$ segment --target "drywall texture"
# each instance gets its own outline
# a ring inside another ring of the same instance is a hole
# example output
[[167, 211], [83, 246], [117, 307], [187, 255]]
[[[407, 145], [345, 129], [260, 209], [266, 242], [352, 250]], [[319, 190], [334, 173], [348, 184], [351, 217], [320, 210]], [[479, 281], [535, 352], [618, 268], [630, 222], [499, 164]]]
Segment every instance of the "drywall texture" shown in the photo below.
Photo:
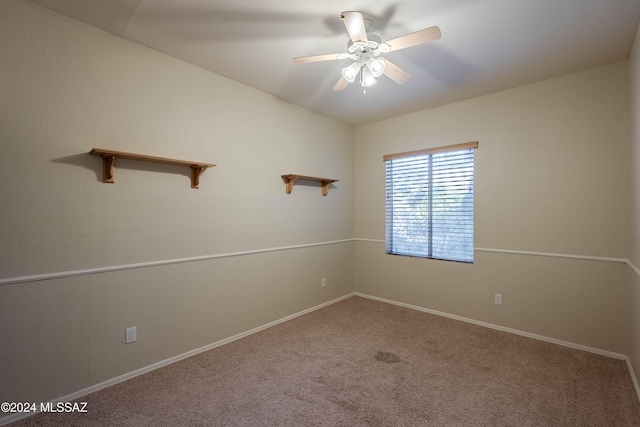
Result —
[[[0, 195], [0, 279], [139, 263], [320, 243], [354, 238], [353, 128], [47, 10], [19, 0], [0, 1]], [[46, 401], [301, 311], [353, 291], [354, 242], [342, 243], [62, 279], [0, 285], [0, 401]], [[202, 174], [199, 190], [190, 189], [189, 168], [121, 160], [116, 163], [115, 184], [102, 184], [102, 160], [87, 154], [92, 146], [218, 164]], [[325, 198], [317, 185], [301, 183], [287, 196], [281, 174], [294, 173], [340, 179]], [[138, 326], [138, 342], [124, 346], [124, 328]], [[327, 288], [320, 289], [320, 278], [327, 278]]]
[[[627, 63], [611, 65], [356, 128], [356, 238], [384, 240], [385, 168], [382, 155], [477, 140], [475, 179], [475, 248], [540, 252], [625, 259], [627, 254], [629, 174], [628, 149], [629, 128]], [[543, 258], [532, 256], [476, 252], [474, 265], [384, 255], [384, 244], [379, 242], [358, 242], [356, 253], [356, 289], [360, 292], [615, 352], [626, 353], [627, 322], [626, 311], [627, 274], [623, 263]], [[504, 306], [493, 305], [494, 293], [503, 293]], [[392, 279], [401, 272], [403, 279]], [[395, 285], [385, 287], [390, 280]]]
[[630, 159], [631, 178], [630, 201], [630, 239], [629, 258], [636, 266], [640, 266], [640, 36], [637, 32], [629, 59], [630, 89], [631, 140]]
[[[637, 269], [640, 264], [640, 36], [637, 31], [629, 59], [630, 89], [631, 134], [630, 149], [630, 175], [629, 212], [630, 222], [629, 245], [629, 260], [636, 268], [629, 268], [630, 279], [629, 283], [631, 296], [629, 300], [630, 320], [630, 339], [628, 355], [634, 369], [637, 379], [640, 380], [640, 270]], [[637, 30], [640, 31], [640, 24]]]
[[[0, 331], [3, 344], [0, 354], [0, 361], [3, 367], [0, 371], [0, 398], [4, 401], [46, 401], [75, 392], [96, 384], [241, 333], [349, 293], [353, 290], [353, 274], [354, 254], [353, 241], [347, 243], [151, 268], [147, 268], [65, 279], [0, 286]], [[132, 326], [137, 326], [138, 342], [124, 345], [124, 329]], [[321, 277], [326, 277], [327, 287], [319, 287]]]
[[629, 309], [629, 348], [627, 356], [633, 368], [637, 383], [640, 383], [640, 274], [629, 267], [629, 295], [628, 304], [625, 308]]

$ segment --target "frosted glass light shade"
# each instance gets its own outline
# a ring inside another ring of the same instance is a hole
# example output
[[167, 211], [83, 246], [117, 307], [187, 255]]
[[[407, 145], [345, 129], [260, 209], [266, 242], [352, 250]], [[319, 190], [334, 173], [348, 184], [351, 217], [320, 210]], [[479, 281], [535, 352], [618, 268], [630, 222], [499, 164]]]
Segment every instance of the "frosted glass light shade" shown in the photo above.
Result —
[[362, 79], [361, 86], [364, 87], [369, 87], [375, 85], [377, 81], [373, 74], [371, 72], [368, 67], [367, 68], [366, 66], [362, 68]]
[[372, 58], [365, 64], [370, 71], [373, 76], [377, 78], [383, 74], [385, 70], [386, 64], [384, 60]]
[[342, 74], [345, 79], [350, 83], [354, 81], [360, 70], [361, 66], [358, 62], [354, 62], [349, 66], [342, 69]]

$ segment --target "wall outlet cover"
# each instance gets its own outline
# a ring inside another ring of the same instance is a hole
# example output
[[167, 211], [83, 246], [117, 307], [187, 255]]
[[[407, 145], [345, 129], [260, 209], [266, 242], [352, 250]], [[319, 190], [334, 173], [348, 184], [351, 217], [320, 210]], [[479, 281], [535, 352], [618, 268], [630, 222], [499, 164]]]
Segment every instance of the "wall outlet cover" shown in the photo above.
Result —
[[126, 328], [125, 341], [126, 344], [134, 342], [137, 340], [137, 334], [136, 327]]

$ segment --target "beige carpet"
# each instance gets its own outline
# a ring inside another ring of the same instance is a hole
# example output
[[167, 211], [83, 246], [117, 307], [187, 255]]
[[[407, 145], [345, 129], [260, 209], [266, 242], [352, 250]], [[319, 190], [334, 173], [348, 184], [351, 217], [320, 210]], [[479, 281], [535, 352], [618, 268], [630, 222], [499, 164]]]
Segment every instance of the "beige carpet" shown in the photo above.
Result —
[[11, 426], [57, 425], [63, 426], [442, 426], [640, 426], [640, 407], [625, 362], [353, 296], [346, 300], [237, 341], [79, 399], [88, 402], [87, 414], [39, 414], [16, 423]]

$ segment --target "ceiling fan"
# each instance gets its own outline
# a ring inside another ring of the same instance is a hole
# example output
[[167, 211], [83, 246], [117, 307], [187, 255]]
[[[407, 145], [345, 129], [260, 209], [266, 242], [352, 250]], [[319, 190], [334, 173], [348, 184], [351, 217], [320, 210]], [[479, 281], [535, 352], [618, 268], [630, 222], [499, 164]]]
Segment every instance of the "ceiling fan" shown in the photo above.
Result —
[[383, 74], [398, 84], [403, 84], [410, 79], [410, 75], [399, 67], [387, 59], [380, 56], [381, 54], [410, 47], [440, 39], [441, 35], [440, 29], [436, 26], [431, 27], [383, 42], [376, 34], [368, 34], [362, 13], [355, 11], [341, 12], [339, 17], [344, 23], [350, 38], [347, 49], [347, 53], [327, 54], [292, 58], [294, 63], [304, 63], [343, 59], [349, 59], [353, 60], [352, 64], [342, 69], [342, 76], [333, 88], [334, 92], [343, 90], [360, 75], [359, 82], [366, 94], [366, 88], [376, 84], [377, 78]]

